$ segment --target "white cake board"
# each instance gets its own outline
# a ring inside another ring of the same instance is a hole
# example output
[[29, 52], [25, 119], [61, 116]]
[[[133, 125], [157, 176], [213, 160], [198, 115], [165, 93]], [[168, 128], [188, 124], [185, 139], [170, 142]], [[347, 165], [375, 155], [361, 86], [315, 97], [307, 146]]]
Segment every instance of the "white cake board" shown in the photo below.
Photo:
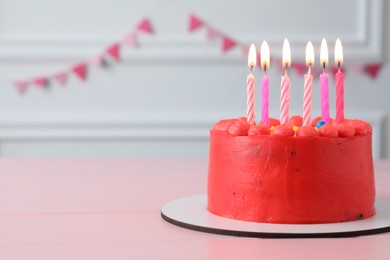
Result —
[[192, 196], [181, 198], [164, 205], [161, 211], [161, 215], [163, 219], [172, 224], [188, 229], [210, 233], [235, 236], [273, 238], [312, 238], [335, 237], [349, 237], [376, 234], [390, 231], [390, 201], [382, 200], [376, 200], [375, 206], [376, 208], [376, 215], [367, 219], [347, 222], [327, 224], [275, 224], [248, 222], [220, 217], [211, 213], [207, 209], [207, 198], [206, 194]]

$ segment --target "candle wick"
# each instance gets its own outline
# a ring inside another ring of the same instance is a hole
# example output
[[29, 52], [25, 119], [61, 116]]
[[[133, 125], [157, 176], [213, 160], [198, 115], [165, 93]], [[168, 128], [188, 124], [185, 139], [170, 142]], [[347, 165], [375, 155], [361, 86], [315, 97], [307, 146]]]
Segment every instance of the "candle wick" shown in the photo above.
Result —
[[341, 67], [340, 69], [341, 65], [340, 61], [338, 61], [338, 62], [338, 73], [341, 73]]
[[251, 75], [253, 70], [253, 65], [251, 65], [250, 70]]
[[267, 68], [266, 64], [265, 66], [264, 64], [264, 74], [266, 74]]
[[311, 73], [312, 64], [310, 63], [309, 63], [308, 74], [312, 74]]
[[323, 69], [325, 72], [325, 68], [326, 64], [327, 63], [323, 62]]

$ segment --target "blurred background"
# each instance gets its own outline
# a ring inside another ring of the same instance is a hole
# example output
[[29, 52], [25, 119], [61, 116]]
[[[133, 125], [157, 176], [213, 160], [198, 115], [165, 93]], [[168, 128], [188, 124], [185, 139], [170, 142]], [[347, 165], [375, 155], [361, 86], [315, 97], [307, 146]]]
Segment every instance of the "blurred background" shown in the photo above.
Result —
[[[267, 40], [270, 46], [271, 57], [281, 58], [283, 38], [289, 38], [293, 62], [304, 62], [306, 41], [314, 42], [316, 67], [320, 69], [319, 54], [321, 38], [327, 38], [329, 50], [329, 66], [334, 64], [334, 44], [337, 37], [343, 42], [345, 75], [345, 117], [365, 119], [374, 127], [373, 146], [375, 159], [389, 157], [390, 69], [388, 61], [390, 50], [389, 2], [384, 0], [315, 1], [311, 0], [284, 1], [280, 0], [267, 1], [251, 0], [240, 1], [128, 0], [36, 0], [32, 1], [14, 0], [0, 0], [0, 156], [29, 157], [145, 157], [156, 158], [179, 157], [208, 157], [208, 132], [213, 123], [221, 119], [246, 115], [246, 98], [247, 54], [243, 48], [253, 42], [259, 50], [262, 41]], [[73, 73], [67, 73], [67, 82], [63, 86], [50, 78], [47, 87], [31, 84], [37, 77], [49, 77], [59, 72], [68, 72], [74, 65], [94, 58], [109, 46], [133, 31], [136, 25], [145, 18], [152, 24], [153, 33], [138, 32], [136, 36], [137, 46], [121, 44], [120, 62], [106, 56], [104, 65], [88, 63], [87, 79], [82, 80]], [[279, 118], [280, 72], [277, 65], [271, 62], [270, 75], [270, 116]], [[291, 69], [291, 114], [302, 114], [303, 76]], [[207, 37], [207, 27], [239, 43], [224, 53], [221, 49], [221, 37]], [[313, 117], [320, 115], [320, 91], [319, 78], [317, 73], [313, 82]], [[263, 72], [258, 68], [253, 71], [256, 78], [256, 119], [260, 119], [260, 89]], [[332, 73], [329, 68], [331, 116], [335, 115], [335, 86]], [[191, 13], [204, 23], [196, 30], [189, 34], [187, 21]], [[361, 70], [367, 64], [383, 64], [376, 77], [369, 76]], [[22, 96], [12, 84], [15, 80], [29, 82], [29, 87]]]

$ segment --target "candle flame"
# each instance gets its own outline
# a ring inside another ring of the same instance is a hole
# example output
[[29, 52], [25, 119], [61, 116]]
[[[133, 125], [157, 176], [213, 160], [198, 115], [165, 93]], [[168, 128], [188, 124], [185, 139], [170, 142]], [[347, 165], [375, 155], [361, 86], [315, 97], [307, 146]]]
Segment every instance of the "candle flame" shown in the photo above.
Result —
[[261, 67], [265, 69], [265, 70], [269, 68], [270, 64], [270, 52], [269, 47], [266, 41], [263, 41], [261, 45]]
[[328, 50], [327, 43], [325, 39], [322, 39], [321, 45], [320, 56], [320, 61], [321, 65], [325, 64], [325, 67], [328, 63]]
[[290, 67], [291, 63], [291, 54], [289, 42], [287, 39], [285, 39], [283, 45], [283, 54], [282, 59], [283, 67]]
[[309, 67], [309, 65], [313, 65], [314, 63], [314, 49], [313, 45], [310, 40], [307, 44], [306, 49], [306, 63]]
[[252, 43], [249, 50], [248, 57], [248, 67], [255, 67], [256, 65], [256, 49], [254, 44]]
[[341, 65], [343, 62], [343, 54], [342, 45], [340, 39], [337, 39], [335, 45], [335, 62], [338, 66], [339, 62]]

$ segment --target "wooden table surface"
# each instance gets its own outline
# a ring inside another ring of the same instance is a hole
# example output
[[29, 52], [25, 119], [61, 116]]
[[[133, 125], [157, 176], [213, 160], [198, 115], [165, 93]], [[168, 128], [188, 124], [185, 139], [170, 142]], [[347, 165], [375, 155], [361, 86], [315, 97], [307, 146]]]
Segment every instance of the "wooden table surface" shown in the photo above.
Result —
[[[0, 260], [15, 259], [95, 259], [270, 259], [390, 259], [390, 233], [359, 237], [330, 239], [266, 239], [233, 237], [203, 233], [184, 229], [170, 224], [161, 219], [160, 212], [162, 205], [177, 198], [206, 192], [207, 160], [110, 160], [104, 159], [86, 160], [0, 159]], [[377, 161], [375, 165], [376, 175], [377, 197], [390, 200], [390, 161]]]

